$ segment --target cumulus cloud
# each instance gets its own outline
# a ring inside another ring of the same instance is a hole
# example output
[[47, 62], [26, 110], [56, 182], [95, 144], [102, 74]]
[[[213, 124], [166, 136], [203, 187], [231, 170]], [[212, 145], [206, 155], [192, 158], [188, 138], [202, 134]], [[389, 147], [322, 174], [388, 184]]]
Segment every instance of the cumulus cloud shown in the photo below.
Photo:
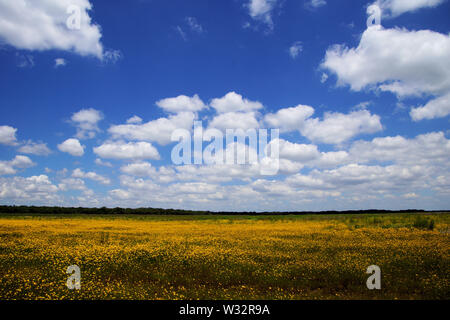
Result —
[[81, 139], [90, 139], [95, 137], [96, 133], [100, 131], [98, 127], [98, 122], [102, 120], [103, 116], [101, 112], [92, 108], [87, 109], [83, 109], [73, 114], [71, 118], [72, 123], [76, 126], [77, 130], [76, 138]]
[[17, 140], [16, 135], [17, 129], [9, 126], [0, 126], [0, 144], [8, 145], [12, 146], [17, 145]]
[[246, 112], [248, 113], [240, 112], [230, 112], [224, 113], [216, 116], [209, 122], [209, 127], [225, 131], [227, 129], [241, 129], [245, 130], [250, 129], [255, 129], [259, 128], [259, 123], [257, 119], [257, 113], [253, 112]]
[[106, 142], [98, 147], [94, 148], [94, 153], [102, 158], [113, 159], [131, 160], [148, 159], [152, 159], [157, 160], [161, 158], [156, 148], [151, 144], [147, 142], [131, 142], [127, 143], [123, 141], [109, 141], [111, 142]]
[[255, 20], [260, 21], [266, 24], [271, 28], [273, 28], [272, 13], [277, 3], [277, 0], [249, 0], [247, 6], [249, 11], [249, 15]]
[[18, 49], [44, 51], [45, 50], [61, 50], [74, 52], [85, 57], [89, 55], [102, 59], [104, 55], [104, 49], [100, 40], [102, 36], [100, 26], [94, 23], [89, 15], [89, 11], [92, 10], [92, 4], [87, 0], [32, 0], [16, 1], [0, 0], [0, 37], [4, 43], [8, 44]]
[[429, 101], [426, 105], [412, 109], [410, 113], [411, 117], [414, 121], [419, 121], [425, 119], [430, 119], [441, 118], [446, 116], [450, 114], [450, 93], [445, 95]]
[[130, 118], [125, 122], [128, 124], [138, 124], [142, 123], [143, 119], [138, 116], [134, 115], [136, 116], [134, 116]]
[[35, 155], [42, 156], [46, 156], [50, 154], [51, 150], [48, 148], [46, 143], [37, 143], [30, 140], [23, 145], [17, 150], [22, 153]]
[[240, 111], [241, 112], [248, 112], [264, 108], [260, 102], [256, 101], [251, 101], [242, 97], [243, 96], [234, 92], [230, 92], [221, 98], [216, 98], [211, 101], [210, 105], [219, 113], [236, 112]]
[[281, 109], [274, 114], [266, 114], [265, 121], [271, 128], [279, 128], [281, 132], [299, 131], [302, 135], [315, 142], [330, 144], [340, 144], [360, 134], [374, 133], [383, 129], [378, 115], [372, 115], [369, 111], [365, 110], [354, 111], [348, 114], [328, 112], [324, 114], [324, 119], [315, 118], [311, 118], [315, 109], [309, 106], [300, 105], [296, 107]]
[[157, 102], [156, 101], [156, 105], [166, 111], [171, 113], [190, 112], [197, 112], [207, 107], [206, 106], [197, 94], [192, 97], [190, 97], [183, 95], [173, 98], [169, 98], [163, 99]]
[[122, 138], [130, 140], [136, 140], [156, 142], [163, 146], [171, 143], [171, 136], [173, 131], [177, 129], [182, 129], [191, 130], [193, 126], [193, 123], [196, 116], [193, 112], [181, 112], [177, 114], [172, 115], [167, 118], [160, 118], [156, 120], [153, 120], [143, 124], [128, 124], [111, 126], [108, 131], [114, 138]]
[[121, 171], [129, 175], [139, 176], [143, 177], [147, 177], [151, 175], [156, 173], [155, 167], [154, 169], [151, 164], [147, 162], [138, 162], [136, 163], [132, 163], [125, 166], [121, 167]]
[[432, 95], [436, 97], [424, 106], [412, 110], [411, 115], [414, 121], [447, 116], [449, 112], [448, 105], [448, 96], [450, 89], [450, 36], [429, 30], [411, 31], [404, 29], [385, 29], [379, 26], [371, 26], [363, 34], [357, 48], [351, 48], [341, 45], [334, 46], [327, 50], [324, 61], [321, 66], [336, 75], [338, 79], [338, 85], [349, 85], [352, 90], [359, 91], [367, 88], [392, 92], [400, 98]]
[[35, 164], [31, 159], [26, 156], [22, 156], [18, 155], [13, 159], [9, 161], [0, 161], [0, 175], [9, 175], [17, 173], [17, 169], [25, 169], [34, 166]]
[[58, 195], [57, 196], [58, 187], [52, 183], [46, 175], [41, 175], [39, 176], [33, 176], [26, 178], [22, 177], [0, 178], [0, 198], [5, 202], [9, 202], [15, 204], [19, 203], [28, 205], [32, 203], [41, 204], [52, 204], [59, 203], [60, 199]]
[[408, 96], [420, 94], [441, 94], [450, 91], [450, 37], [430, 30], [410, 31], [403, 29], [384, 29], [380, 27], [369, 27], [363, 34], [357, 48], [351, 48], [341, 45], [334, 46], [327, 50], [322, 67], [336, 74], [340, 85], [349, 85], [355, 92], [371, 86], [384, 91], [389, 91], [401, 96]]
[[431, 8], [435, 7], [444, 2], [444, 0], [378, 0], [373, 4], [377, 4], [384, 12], [384, 15], [390, 17], [396, 17], [404, 13], [408, 12], [412, 12], [422, 8]]
[[299, 130], [300, 126], [304, 123], [307, 118], [311, 117], [314, 113], [314, 108], [304, 105], [300, 105], [293, 107], [280, 109], [276, 113], [272, 114], [270, 113], [265, 115], [264, 121], [272, 128], [278, 128], [282, 132], [289, 132]]
[[334, 113], [325, 113], [323, 121], [317, 118], [308, 119], [300, 129], [301, 134], [308, 138], [310, 141], [332, 144], [340, 144], [360, 134], [371, 134], [382, 130], [382, 126], [378, 115], [372, 115], [368, 110], [361, 110], [359, 111], [355, 111], [348, 114]]
[[95, 160], [95, 164], [99, 165], [100, 166], [109, 167], [113, 167], [113, 166], [110, 162], [106, 161], [101, 160], [103, 159], [98, 158]]
[[81, 145], [80, 141], [78, 139], [70, 138], [72, 139], [68, 139], [62, 143], [57, 146], [60, 151], [63, 152], [71, 154], [73, 156], [79, 156], [77, 157], [83, 156], [85, 147]]
[[112, 181], [108, 178], [98, 174], [94, 172], [84, 172], [80, 169], [78, 168], [73, 171], [72, 176], [73, 177], [75, 178], [88, 179], [99, 182], [100, 183], [105, 185], [109, 185], [111, 182]]
[[448, 160], [450, 156], [450, 140], [446, 138], [443, 132], [433, 132], [420, 135], [412, 139], [408, 139], [401, 136], [375, 138], [371, 141], [356, 141], [352, 146], [350, 150], [351, 157], [357, 162], [364, 163], [376, 161], [381, 162], [386, 162], [391, 161], [406, 166], [421, 165], [440, 168], [448, 167]]

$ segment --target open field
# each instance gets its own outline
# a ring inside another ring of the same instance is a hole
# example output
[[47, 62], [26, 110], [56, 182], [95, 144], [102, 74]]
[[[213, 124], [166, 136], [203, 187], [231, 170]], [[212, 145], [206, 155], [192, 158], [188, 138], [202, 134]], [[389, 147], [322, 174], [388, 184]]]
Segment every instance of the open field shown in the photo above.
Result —
[[[400, 214], [352, 215], [261, 216], [165, 216], [35, 215], [31, 216], [4, 214], [0, 216], [0, 299], [437, 299], [450, 299], [450, 214]], [[368, 290], [366, 268], [371, 265], [379, 265], [382, 271], [382, 290]], [[68, 290], [66, 285], [68, 265], [78, 265], [81, 269], [81, 290]]]

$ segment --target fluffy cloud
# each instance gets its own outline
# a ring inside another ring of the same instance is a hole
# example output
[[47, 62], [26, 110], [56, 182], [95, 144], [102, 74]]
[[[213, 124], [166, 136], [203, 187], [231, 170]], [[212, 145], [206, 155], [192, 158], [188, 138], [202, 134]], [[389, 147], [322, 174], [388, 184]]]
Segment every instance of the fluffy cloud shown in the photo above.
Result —
[[[90, 19], [89, 12], [92, 8], [91, 3], [87, 0], [30, 0], [16, 1], [0, 0], [0, 38], [7, 44], [19, 49], [44, 51], [42, 50], [60, 50], [71, 51], [84, 56], [91, 55], [103, 60], [104, 52], [103, 46], [101, 42], [101, 28]], [[79, 29], [76, 20], [70, 19], [79, 13], [80, 20]], [[69, 29], [67, 21], [75, 23], [68, 24], [75, 26], [75, 29]]]
[[369, 111], [365, 110], [354, 111], [348, 114], [336, 113], [325, 113], [323, 121], [318, 118], [311, 118], [314, 112], [314, 108], [307, 106], [300, 105], [296, 107], [283, 109], [274, 114], [266, 114], [265, 121], [271, 128], [279, 128], [281, 132], [299, 131], [302, 135], [315, 142], [331, 144], [340, 144], [358, 135], [366, 133], [374, 133], [383, 129], [380, 121], [380, 117], [376, 115], [372, 115]]
[[94, 153], [102, 158], [115, 159], [129, 159], [133, 160], [142, 159], [153, 159], [157, 160], [161, 158], [156, 148], [147, 142], [132, 142], [126, 143], [122, 141], [112, 141], [110, 142], [106, 142], [98, 147], [94, 148]]
[[390, 91], [400, 96], [418, 95], [423, 93], [432, 94], [441, 94], [447, 92], [450, 88], [450, 37], [430, 30], [410, 31], [403, 29], [384, 29], [380, 27], [370, 27], [363, 34], [357, 48], [350, 48], [340, 45], [328, 49], [322, 66], [336, 74], [340, 85], [348, 84], [352, 90], [359, 91], [368, 86], [374, 86], [384, 91]]
[[103, 116], [101, 112], [92, 108], [87, 109], [83, 109], [77, 112], [72, 115], [71, 120], [76, 127], [77, 131], [76, 137], [79, 139], [90, 139], [95, 137], [96, 133], [100, 131], [98, 127], [98, 122], [102, 120]]
[[392, 161], [398, 164], [405, 166], [423, 165], [431, 167], [442, 168], [448, 167], [448, 160], [450, 157], [450, 140], [445, 137], [444, 133], [440, 132], [434, 132], [426, 134], [420, 135], [412, 139], [407, 139], [401, 136], [376, 138], [371, 141], [356, 141], [352, 146], [350, 150], [351, 157], [356, 161], [364, 163], [373, 161], [384, 162]]
[[195, 114], [191, 112], [182, 112], [175, 115], [172, 115], [167, 118], [162, 118], [148, 122], [144, 124], [128, 124], [111, 126], [108, 131], [114, 138], [123, 138], [131, 140], [142, 140], [156, 142], [162, 145], [170, 144], [172, 132], [177, 129], [181, 129], [192, 130], [194, 120], [195, 118]]
[[81, 178], [93, 180], [105, 185], [109, 185], [111, 182], [112, 181], [108, 178], [98, 174], [94, 172], [84, 172], [80, 169], [78, 168], [74, 170], [72, 174], [72, 177], [77, 178]]
[[247, 7], [248, 7], [250, 16], [254, 19], [260, 21], [264, 22], [272, 28], [273, 26], [272, 16], [272, 12], [276, 6], [277, 0], [249, 0]]
[[9, 145], [13, 145], [11, 146], [17, 145], [17, 141], [16, 136], [17, 129], [9, 126], [0, 126], [0, 144]]
[[49, 204], [56, 205], [60, 200], [56, 192], [58, 191], [58, 187], [52, 184], [47, 175], [41, 175], [39, 176], [33, 176], [26, 178], [20, 177], [4, 178], [0, 178], [0, 197], [3, 201], [15, 204], [20, 203], [30, 205], [31, 203], [42, 204]]
[[272, 128], [278, 128], [282, 132], [289, 132], [299, 130], [300, 126], [304, 123], [306, 119], [310, 117], [314, 114], [314, 110], [311, 106], [299, 105], [296, 107], [286, 108], [278, 110], [275, 114], [267, 114], [263, 120]]
[[234, 92], [230, 92], [221, 98], [216, 98], [211, 101], [211, 106], [219, 113], [236, 112], [240, 111], [241, 112], [248, 112], [264, 108], [260, 102], [256, 101], [251, 101], [242, 97], [243, 96]]
[[390, 16], [395, 17], [407, 12], [415, 11], [422, 8], [430, 8], [435, 7], [444, 2], [444, 0], [378, 0], [373, 4], [377, 4], [384, 12], [386, 16]]
[[12, 160], [8, 161], [0, 161], [0, 175], [9, 175], [17, 173], [17, 169], [23, 169], [31, 167], [35, 165], [35, 164], [31, 159], [26, 156], [19, 156], [21, 155], [17, 156]]
[[81, 145], [79, 140], [78, 139], [70, 138], [72, 139], [68, 139], [62, 143], [57, 146], [58, 148], [61, 152], [65, 152], [70, 154], [73, 156], [83, 156], [85, 147]]
[[323, 121], [317, 118], [308, 119], [300, 129], [301, 134], [308, 138], [311, 141], [329, 144], [340, 144], [360, 134], [371, 134], [382, 130], [382, 127], [379, 116], [373, 115], [367, 110], [361, 110], [359, 111], [355, 111], [348, 114], [334, 113], [325, 113]]
[[47, 146], [47, 144], [43, 143], [36, 143], [32, 141], [28, 141], [17, 150], [22, 153], [36, 155], [41, 156], [45, 156], [50, 155], [51, 151]]
[[134, 116], [130, 118], [125, 122], [128, 124], [138, 124], [142, 123], [143, 119], [138, 116], [134, 115], [136, 116]]
[[424, 119], [428, 119], [441, 118], [446, 116], [450, 114], [450, 93], [432, 100], [427, 103], [426, 105], [412, 109], [410, 113], [411, 117], [414, 121], [419, 121]]
[[227, 129], [241, 129], [245, 130], [250, 129], [255, 129], [259, 128], [259, 123], [257, 119], [257, 113], [253, 112], [249, 112], [245, 113], [241, 112], [227, 112], [229, 113], [224, 113], [217, 116], [212, 119], [209, 124], [209, 127], [225, 131]]
[[438, 117], [448, 115], [448, 98], [445, 97], [450, 91], [450, 36], [428, 30], [410, 31], [403, 29], [384, 29], [378, 25], [367, 29], [363, 34], [357, 48], [351, 48], [341, 45], [334, 46], [327, 50], [322, 67], [336, 74], [339, 85], [349, 85], [352, 90], [359, 91], [369, 88], [392, 92], [401, 98], [411, 96], [431, 95], [439, 97], [425, 106], [412, 111], [411, 115], [415, 120]]
[[121, 167], [121, 171], [129, 175], [140, 176], [144, 177], [149, 176], [155, 173], [156, 171], [149, 162], [138, 162], [136, 163], [132, 163], [125, 166]]
[[157, 106], [168, 112], [175, 113], [184, 112], [188, 111], [189, 112], [197, 112], [207, 107], [206, 106], [197, 94], [192, 97], [190, 97], [183, 95], [179, 96], [174, 98], [169, 98], [163, 99], [155, 103]]

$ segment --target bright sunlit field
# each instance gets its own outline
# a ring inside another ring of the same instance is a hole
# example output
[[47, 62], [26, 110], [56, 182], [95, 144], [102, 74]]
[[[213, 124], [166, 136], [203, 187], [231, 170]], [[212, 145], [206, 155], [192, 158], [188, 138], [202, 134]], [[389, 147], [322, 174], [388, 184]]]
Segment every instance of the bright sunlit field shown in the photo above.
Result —
[[[294, 216], [113, 216], [51, 215], [17, 216], [0, 214], [0, 299], [249, 299], [450, 299], [450, 214], [322, 215]], [[382, 275], [382, 290], [368, 290], [366, 268], [371, 265], [379, 265]], [[69, 290], [66, 285], [67, 277], [66, 270], [69, 265], [79, 265], [81, 272], [81, 290]]]

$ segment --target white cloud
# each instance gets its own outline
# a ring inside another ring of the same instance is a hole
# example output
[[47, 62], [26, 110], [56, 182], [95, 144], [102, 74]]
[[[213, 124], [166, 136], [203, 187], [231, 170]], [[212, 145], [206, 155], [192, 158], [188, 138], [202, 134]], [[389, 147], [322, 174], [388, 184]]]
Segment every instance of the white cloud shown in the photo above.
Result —
[[424, 119], [428, 119], [441, 118], [446, 116], [450, 114], [450, 93], [445, 95], [437, 98], [430, 101], [424, 106], [413, 108], [410, 113], [411, 117], [414, 121], [419, 121]]
[[103, 159], [98, 158], [95, 160], [95, 164], [99, 165], [100, 166], [109, 167], [113, 167], [113, 165], [109, 162], [101, 160]]
[[76, 137], [79, 139], [90, 139], [95, 137], [96, 133], [100, 131], [98, 127], [98, 122], [102, 120], [103, 116], [101, 112], [92, 108], [87, 109], [83, 109], [77, 112], [72, 115], [71, 120], [77, 128], [77, 132]]
[[256, 129], [260, 127], [259, 123], [257, 119], [257, 113], [253, 112], [246, 112], [248, 113], [240, 112], [230, 112], [221, 114], [215, 117], [210, 121], [209, 126], [211, 128], [217, 129], [225, 131], [227, 129], [241, 129], [245, 130], [250, 129]]
[[422, 8], [431, 8], [435, 7], [444, 2], [444, 0], [378, 0], [373, 4], [377, 4], [384, 11], [385, 15], [395, 17], [407, 12], [412, 12]]
[[45, 156], [50, 155], [51, 151], [47, 146], [47, 144], [43, 143], [37, 143], [30, 140], [23, 145], [17, 150], [22, 153], [36, 155], [41, 156]]
[[[101, 29], [97, 24], [93, 23], [89, 15], [92, 5], [88, 0], [26, 0], [18, 1], [0, 0], [0, 38], [7, 44], [19, 49], [44, 51], [42, 50], [58, 50], [71, 51], [84, 56], [91, 55], [103, 60], [104, 49], [101, 41]], [[80, 28], [72, 30], [67, 27], [67, 21], [72, 14], [68, 8], [79, 10], [80, 16]]]
[[288, 108], [280, 109], [274, 114], [267, 114], [263, 120], [272, 128], [278, 128], [282, 132], [287, 132], [299, 130], [299, 129], [307, 118], [311, 117], [314, 113], [314, 108], [304, 105], [297, 105], [299, 106]]
[[67, 62], [65, 59], [61, 58], [56, 58], [55, 61], [55, 68], [62, 67], [60, 66], [64, 66], [68, 63]]
[[132, 142], [126, 143], [122, 141], [112, 141], [110, 142], [106, 142], [98, 147], [94, 148], [94, 153], [102, 158], [113, 159], [129, 159], [133, 160], [146, 159], [152, 159], [157, 160], [161, 158], [156, 148], [147, 142]]
[[294, 161], [305, 162], [318, 159], [320, 156], [317, 146], [313, 145], [300, 144], [292, 143], [282, 139], [277, 140], [272, 140], [270, 144], [278, 142], [279, 144], [279, 154], [281, 158], [289, 159]]
[[376, 138], [371, 141], [356, 141], [352, 146], [350, 150], [351, 157], [356, 161], [364, 163], [374, 161], [382, 162], [391, 161], [406, 166], [422, 165], [444, 169], [447, 165], [450, 155], [450, 140], [446, 139], [444, 133], [440, 132], [433, 132], [427, 134], [419, 135], [413, 139], [408, 139], [401, 136]]
[[81, 145], [78, 139], [70, 138], [72, 139], [68, 139], [62, 143], [57, 146], [58, 148], [61, 152], [65, 152], [70, 154], [73, 156], [83, 156], [85, 147]]
[[171, 137], [173, 130], [180, 129], [192, 130], [194, 120], [195, 118], [195, 114], [191, 112], [182, 112], [175, 115], [172, 115], [167, 118], [162, 118], [155, 120], [153, 120], [143, 124], [128, 124], [111, 126], [108, 131], [114, 138], [123, 138], [131, 140], [140, 140], [156, 142], [163, 146], [171, 143]]
[[362, 110], [358, 111], [355, 111], [348, 114], [334, 113], [325, 113], [323, 121], [317, 118], [308, 119], [300, 129], [301, 134], [312, 141], [330, 144], [340, 144], [360, 134], [371, 134], [382, 130], [382, 126], [378, 115], [372, 115], [368, 110]]
[[26, 178], [22, 177], [0, 178], [0, 199], [16, 204], [21, 203], [29, 205], [33, 202], [40, 203], [44, 203], [54, 205], [60, 201], [60, 200], [56, 193], [58, 191], [58, 187], [52, 184], [47, 175], [41, 175], [39, 176], [33, 176]]
[[8, 145], [13, 146], [17, 145], [17, 140], [16, 135], [17, 129], [9, 126], [0, 126], [0, 144]]
[[306, 3], [306, 7], [308, 8], [315, 9], [326, 5], [328, 3], [324, 0], [310, 0]]
[[343, 46], [334, 46], [327, 50], [322, 67], [327, 69], [336, 74], [338, 78], [338, 84], [343, 85], [348, 84], [352, 90], [359, 91], [369, 86], [374, 86], [384, 91], [390, 91], [400, 96], [408, 96], [420, 94], [442, 94], [450, 90], [450, 37], [430, 30], [410, 31], [403, 29], [384, 29], [380, 27], [370, 27], [363, 34], [357, 48], [350, 48]]
[[121, 167], [121, 171], [124, 173], [131, 175], [137, 176], [146, 177], [150, 176], [156, 173], [155, 167], [154, 169], [151, 164], [147, 162], [138, 162], [136, 163], [132, 163], [125, 166]]
[[272, 128], [279, 128], [281, 132], [287, 132], [298, 131], [310, 140], [314, 142], [333, 144], [340, 144], [360, 134], [379, 132], [382, 128], [379, 116], [373, 115], [367, 110], [354, 111], [348, 114], [326, 112], [323, 120], [316, 118], [310, 118], [314, 113], [314, 108], [308, 106], [300, 105], [296, 107], [281, 109], [274, 114], [266, 114], [264, 121]]
[[80, 169], [78, 168], [74, 170], [72, 174], [72, 177], [77, 178], [81, 178], [93, 180], [105, 185], [109, 185], [111, 182], [112, 181], [108, 178], [98, 174], [94, 172], [84, 172]]
[[143, 119], [138, 116], [134, 115], [136, 116], [134, 116], [130, 118], [125, 122], [128, 124], [138, 124], [142, 123]]
[[248, 7], [250, 16], [254, 19], [265, 23], [271, 28], [273, 28], [272, 13], [277, 3], [277, 0], [249, 0], [247, 7]]
[[260, 102], [256, 101], [251, 101], [242, 97], [243, 96], [234, 92], [230, 92], [221, 98], [216, 98], [212, 100], [210, 104], [218, 113], [235, 112], [240, 111], [244, 112], [248, 112], [264, 108]]
[[171, 113], [190, 112], [197, 112], [207, 107], [206, 106], [197, 94], [192, 97], [190, 97], [183, 95], [173, 98], [169, 98], [163, 99], [157, 102], [156, 101], [156, 105], [166, 111]]
[[327, 50], [324, 61], [321, 66], [336, 74], [338, 78], [338, 85], [349, 85], [352, 90], [360, 91], [366, 88], [392, 92], [400, 98], [419, 96], [433, 96], [437, 97], [423, 107], [416, 108], [411, 111], [411, 115], [415, 121], [447, 116], [449, 112], [448, 103], [448, 96], [450, 89], [450, 35], [441, 34], [430, 30], [410, 31], [403, 29], [384, 29], [378, 25], [368, 28], [363, 34], [357, 48], [349, 48], [343, 45], [334, 46]]
[[25, 156], [19, 156], [21, 155], [17, 156], [13, 159], [9, 161], [0, 161], [0, 175], [8, 175], [15, 174], [17, 173], [17, 169], [25, 169], [34, 166], [35, 164], [31, 159]]
[[291, 57], [292, 58], [294, 59], [298, 57], [298, 56], [303, 50], [302, 42], [301, 41], [297, 41], [293, 43], [289, 49], [289, 53]]
[[320, 82], [323, 83], [325, 83], [328, 79], [329, 76], [325, 73], [322, 73]]

